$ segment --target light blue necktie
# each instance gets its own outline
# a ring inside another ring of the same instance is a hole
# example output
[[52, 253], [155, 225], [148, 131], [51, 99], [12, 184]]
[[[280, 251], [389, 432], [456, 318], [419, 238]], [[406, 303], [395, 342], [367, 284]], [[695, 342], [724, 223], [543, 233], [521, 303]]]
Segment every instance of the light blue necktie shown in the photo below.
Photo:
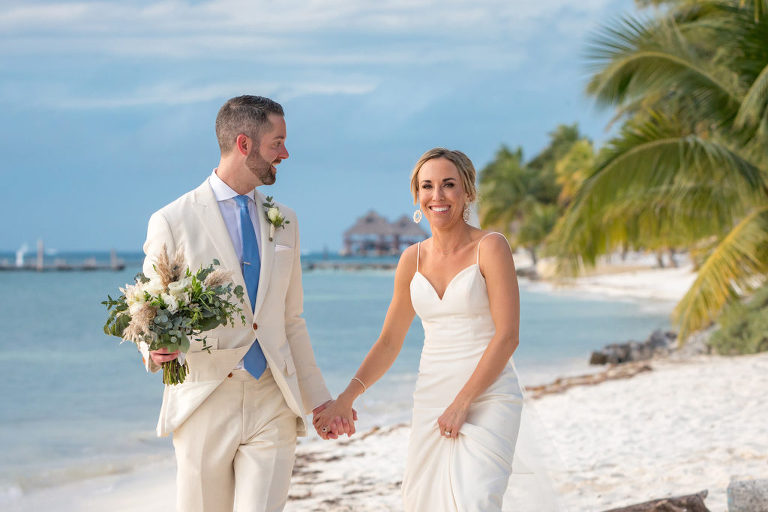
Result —
[[[239, 206], [239, 213], [242, 242], [242, 271], [248, 295], [253, 309], [255, 308], [256, 299], [259, 282], [260, 266], [260, 258], [257, 240], [253, 224], [248, 211], [249, 196], [239, 195], [234, 198]], [[259, 378], [266, 368], [266, 360], [257, 338], [243, 358], [245, 369], [255, 377]]]

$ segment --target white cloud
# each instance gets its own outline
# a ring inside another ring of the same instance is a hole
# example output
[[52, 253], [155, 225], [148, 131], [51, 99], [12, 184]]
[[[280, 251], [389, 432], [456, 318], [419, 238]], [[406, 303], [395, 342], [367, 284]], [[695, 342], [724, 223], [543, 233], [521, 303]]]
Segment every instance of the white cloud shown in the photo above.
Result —
[[611, 0], [441, 0], [399, 0], [383, 2], [366, 2], [350, 0], [285, 0], [278, 2], [231, 0], [216, 0], [196, 4], [175, 0], [140, 2], [135, 0], [122, 2], [53, 2], [0, 8], [0, 29], [13, 44], [3, 45], [3, 54], [42, 52], [44, 44], [53, 52], [98, 53], [121, 55], [146, 55], [152, 46], [163, 56], [194, 57], [250, 48], [258, 51], [308, 50], [329, 46], [329, 42], [355, 38], [375, 47], [385, 47], [396, 42], [430, 40], [436, 36], [490, 47], [498, 45], [501, 37], [508, 41], [522, 42], [537, 31], [562, 17], [600, 12]]
[[106, 109], [158, 105], [179, 105], [204, 102], [219, 99], [225, 99], [248, 90], [256, 90], [265, 95], [278, 95], [283, 100], [312, 95], [359, 95], [371, 92], [376, 88], [376, 84], [359, 82], [319, 83], [296, 84], [260, 82], [236, 83], [219, 83], [197, 86], [189, 86], [182, 84], [165, 82], [135, 89], [129, 93], [104, 96], [73, 97], [65, 95], [49, 99], [48, 107], [66, 109]]
[[[341, 0], [288, 0], [274, 1], [218, 0], [195, 2], [176, 0], [73, 1], [27, 0], [24, 4], [0, 1], [0, 30], [6, 43], [0, 46], [0, 65], [11, 63], [20, 79], [0, 86], [0, 101], [8, 103], [24, 99], [27, 92], [48, 98], [46, 105], [61, 108], [116, 108], [158, 104], [196, 103], [226, 97], [246, 89], [287, 98], [317, 94], [368, 94], [392, 76], [429, 82], [521, 68], [534, 40], [542, 41], [541, 33], [546, 33], [546, 54], [559, 55], [581, 44], [590, 24], [608, 5], [622, 0]], [[141, 79], [149, 84], [123, 95], [103, 86], [111, 74], [126, 78], [124, 69], [141, 69]], [[220, 83], [207, 78], [221, 68], [229, 78]], [[37, 77], [50, 64], [61, 65], [47, 75], [45, 84]], [[185, 83], [169, 83], [168, 76], [180, 77]], [[30, 78], [24, 76], [24, 69], [33, 70]], [[93, 94], [78, 92], [91, 89]]]

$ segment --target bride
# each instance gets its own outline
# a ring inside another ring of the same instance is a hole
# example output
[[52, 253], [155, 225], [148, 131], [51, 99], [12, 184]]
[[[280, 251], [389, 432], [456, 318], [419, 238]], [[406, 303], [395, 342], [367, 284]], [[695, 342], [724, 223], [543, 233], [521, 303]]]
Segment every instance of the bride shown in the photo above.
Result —
[[411, 190], [419, 209], [414, 214], [414, 222], [424, 217], [430, 224], [432, 237], [405, 250], [396, 268], [394, 292], [380, 335], [344, 392], [314, 419], [316, 427], [323, 437], [336, 432], [353, 432], [353, 401], [381, 377], [395, 361], [415, 313], [422, 319], [425, 336], [414, 397], [413, 417], [403, 487], [405, 511], [500, 511], [510, 475], [523, 404], [521, 391], [511, 357], [519, 343], [519, 292], [511, 250], [503, 235], [474, 228], [467, 223], [470, 203], [476, 198], [475, 170], [469, 158], [461, 152], [438, 148], [426, 152], [415, 165], [411, 177]]

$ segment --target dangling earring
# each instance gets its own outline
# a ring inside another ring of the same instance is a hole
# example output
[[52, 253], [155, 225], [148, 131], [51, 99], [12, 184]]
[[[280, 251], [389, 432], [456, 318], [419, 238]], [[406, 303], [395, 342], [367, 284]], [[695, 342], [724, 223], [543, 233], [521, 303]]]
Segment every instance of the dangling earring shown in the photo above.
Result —
[[467, 223], [469, 222], [470, 218], [470, 208], [468, 204], [466, 204], [463, 211], [463, 220]]
[[413, 214], [413, 222], [419, 224], [422, 219], [422, 213], [420, 209], [417, 209]]

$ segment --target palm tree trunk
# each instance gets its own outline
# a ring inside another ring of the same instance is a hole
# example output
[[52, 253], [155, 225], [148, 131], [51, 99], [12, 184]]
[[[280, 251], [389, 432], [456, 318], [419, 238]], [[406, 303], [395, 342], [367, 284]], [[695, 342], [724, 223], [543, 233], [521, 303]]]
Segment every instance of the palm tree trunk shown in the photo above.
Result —
[[672, 267], [677, 268], [679, 267], [679, 264], [676, 258], [676, 250], [673, 248], [669, 248], [668, 253], [670, 261]]

